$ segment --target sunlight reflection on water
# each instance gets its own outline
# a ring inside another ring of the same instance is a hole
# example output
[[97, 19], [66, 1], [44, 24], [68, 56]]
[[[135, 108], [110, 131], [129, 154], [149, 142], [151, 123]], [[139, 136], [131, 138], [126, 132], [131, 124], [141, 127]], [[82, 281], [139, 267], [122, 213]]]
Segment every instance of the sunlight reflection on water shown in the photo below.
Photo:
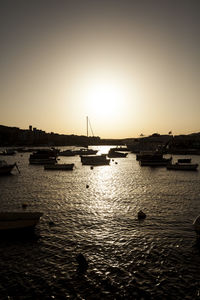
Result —
[[[199, 182], [200, 177], [199, 172], [169, 172], [164, 168], [156, 168], [140, 167], [133, 154], [129, 153], [127, 158], [112, 159], [109, 166], [90, 167], [81, 165], [80, 157], [61, 157], [59, 162], [75, 162], [75, 169], [69, 172], [45, 171], [42, 166], [30, 166], [27, 161], [30, 154], [26, 153], [22, 156], [9, 157], [6, 161], [17, 161], [20, 169], [21, 174], [0, 178], [1, 191], [0, 196], [1, 210], [21, 210], [22, 203], [27, 202], [29, 210], [40, 210], [45, 213], [38, 227], [40, 238], [37, 242], [25, 243], [1, 241], [1, 247], [0, 254], [2, 258], [0, 264], [1, 270], [7, 269], [7, 275], [4, 271], [0, 277], [3, 284], [0, 289], [5, 295], [8, 285], [4, 278], [9, 278], [10, 285], [16, 286], [28, 296], [28, 286], [33, 283], [36, 294], [41, 296], [40, 291], [50, 292], [57, 297], [66, 293], [71, 297], [78, 298], [78, 293], [83, 298], [94, 299], [98, 290], [101, 299], [112, 299], [114, 294], [128, 299], [132, 297], [134, 291], [140, 296], [140, 289], [144, 290], [154, 296], [159, 295], [160, 299], [176, 294], [176, 298], [180, 299], [187, 295], [192, 299], [198, 289], [200, 260], [198, 249], [194, 247], [195, 237], [191, 224], [199, 210], [200, 187]], [[76, 262], [75, 257], [77, 252], [83, 252], [89, 261], [89, 268], [87, 274], [80, 280], [76, 274]], [[147, 218], [142, 222], [137, 221], [137, 213], [142, 208], [147, 214]], [[108, 147], [99, 147], [101, 153], [108, 152]], [[19, 284], [17, 275], [19, 271], [23, 279]], [[193, 157], [194, 161], [200, 162], [200, 157]], [[53, 221], [55, 225], [50, 228], [49, 221]], [[23, 254], [25, 266], [20, 261]], [[29, 276], [24, 276], [25, 272], [29, 272]], [[191, 290], [187, 290], [187, 286], [192, 286]], [[12, 248], [12, 257], [9, 256]], [[40, 279], [42, 273], [43, 283]], [[186, 279], [182, 280], [179, 276]]]

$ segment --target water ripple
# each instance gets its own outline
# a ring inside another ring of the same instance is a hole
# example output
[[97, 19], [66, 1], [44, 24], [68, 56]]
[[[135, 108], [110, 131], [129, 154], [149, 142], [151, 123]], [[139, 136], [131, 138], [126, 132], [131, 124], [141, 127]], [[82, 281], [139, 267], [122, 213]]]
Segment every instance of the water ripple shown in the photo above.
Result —
[[[34, 236], [16, 237], [1, 237], [0, 250], [1, 259], [0, 290], [2, 299], [9, 297], [16, 299], [151, 299], [199, 299], [200, 291], [200, 251], [196, 243], [196, 238], [192, 226], [192, 221], [199, 212], [200, 190], [199, 181], [200, 177], [199, 172], [170, 172], [163, 168], [156, 168], [140, 167], [133, 154], [129, 154], [127, 158], [111, 161], [111, 165], [96, 167], [92, 170], [87, 166], [82, 166], [79, 157], [61, 157], [61, 162], [75, 162], [75, 170], [69, 172], [45, 171], [42, 166], [29, 166], [28, 161], [28, 152], [22, 156], [18, 154], [14, 157], [5, 158], [11, 162], [17, 161], [21, 172], [19, 175], [14, 171], [12, 176], [0, 177], [0, 183], [1, 191], [0, 196], [1, 210], [22, 210], [22, 203], [27, 203], [29, 211], [42, 210], [44, 214]], [[88, 261], [89, 267], [86, 273], [82, 274], [77, 273], [77, 264], [76, 257], [77, 253], [83, 253]], [[138, 222], [137, 213], [141, 208], [147, 215], [146, 219]], [[200, 158], [195, 156], [191, 158], [200, 164]]]

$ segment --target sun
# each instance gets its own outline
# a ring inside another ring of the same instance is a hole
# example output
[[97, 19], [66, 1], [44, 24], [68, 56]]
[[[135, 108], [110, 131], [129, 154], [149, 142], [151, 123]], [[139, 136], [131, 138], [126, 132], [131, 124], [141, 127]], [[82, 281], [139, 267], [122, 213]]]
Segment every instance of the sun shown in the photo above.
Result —
[[123, 102], [123, 92], [121, 87], [115, 83], [113, 82], [106, 82], [103, 81], [99, 82], [94, 82], [87, 88], [86, 95], [86, 103], [89, 115], [95, 115], [98, 117], [106, 117], [110, 116], [112, 118], [119, 115]]

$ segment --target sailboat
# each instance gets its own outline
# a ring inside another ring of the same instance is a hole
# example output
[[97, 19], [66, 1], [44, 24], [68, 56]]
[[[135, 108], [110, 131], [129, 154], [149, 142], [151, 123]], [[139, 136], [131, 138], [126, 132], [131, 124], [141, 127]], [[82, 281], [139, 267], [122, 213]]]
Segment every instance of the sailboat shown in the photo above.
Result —
[[[99, 150], [90, 149], [87, 147], [89, 146], [76, 150], [73, 150], [73, 153], [76, 155], [93, 155], [97, 153], [98, 151]], [[88, 137], [89, 128], [89, 124], [93, 135], [94, 136], [88, 116], [86, 118], [86, 125], [87, 135], [87, 139], [89, 136]]]
[[[88, 154], [85, 155], [83, 152], [80, 156], [82, 165], [83, 164], [84, 165], [98, 166], [101, 165], [109, 165], [110, 161], [111, 160], [107, 158], [106, 154], [96, 155], [95, 155], [97, 152], [97, 150], [93, 150], [91, 149], [85, 148], [84, 152]], [[89, 121], [88, 117], [86, 118], [87, 128], [87, 138], [88, 136], [88, 126], [89, 124], [92, 132], [93, 135], [93, 133], [90, 122]]]

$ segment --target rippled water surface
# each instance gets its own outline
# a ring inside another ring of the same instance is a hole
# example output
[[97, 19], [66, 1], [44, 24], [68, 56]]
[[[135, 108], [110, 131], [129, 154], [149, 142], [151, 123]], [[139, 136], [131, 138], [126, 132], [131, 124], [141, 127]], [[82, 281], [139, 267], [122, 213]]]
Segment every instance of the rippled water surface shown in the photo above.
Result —
[[[8, 162], [17, 162], [21, 173], [18, 175], [16, 168], [11, 176], [0, 177], [0, 199], [1, 211], [14, 210], [22, 210], [22, 203], [28, 203], [28, 210], [38, 210], [44, 213], [33, 235], [17, 236], [1, 236], [0, 245], [0, 299], [182, 299], [200, 299], [200, 253], [192, 223], [194, 219], [200, 212], [200, 172], [170, 171], [165, 168], [157, 168], [141, 167], [136, 159], [135, 154], [129, 153], [127, 158], [114, 159], [109, 166], [99, 166], [92, 169], [88, 166], [82, 166], [79, 157], [60, 157], [60, 162], [75, 162], [75, 169], [71, 171], [45, 171], [42, 166], [29, 165], [28, 160], [30, 153], [18, 153], [12, 157], [2, 157]], [[76, 257], [77, 253], [82, 253], [88, 261], [89, 267], [84, 274], [77, 272], [77, 264]], [[137, 221], [137, 212], [141, 209], [148, 215], [144, 221]], [[192, 161], [200, 164], [200, 156], [192, 156]], [[99, 147], [102, 152], [108, 149]], [[54, 226], [49, 226], [52, 221]]]

